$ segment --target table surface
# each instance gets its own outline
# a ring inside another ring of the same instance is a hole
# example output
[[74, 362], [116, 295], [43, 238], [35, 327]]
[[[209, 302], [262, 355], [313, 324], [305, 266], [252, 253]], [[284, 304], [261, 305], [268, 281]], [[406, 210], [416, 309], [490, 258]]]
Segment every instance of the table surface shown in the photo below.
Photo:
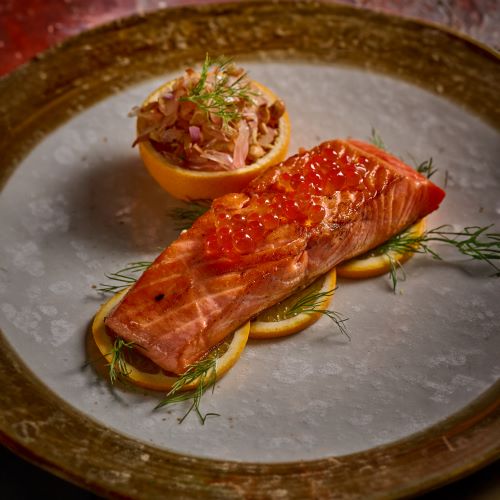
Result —
[[[75, 34], [121, 17], [137, 13], [142, 13], [157, 9], [182, 5], [217, 3], [213, 0], [2, 0], [0, 7], [0, 77], [14, 70], [40, 52]], [[434, 22], [468, 35], [495, 49], [500, 51], [500, 0], [336, 0], [340, 3]], [[83, 499], [96, 498], [93, 494], [80, 489], [26, 462], [0, 446], [0, 480], [2, 484], [2, 499], [28, 499], [41, 497]], [[451, 498], [492, 500], [500, 497], [500, 461], [466, 478], [422, 496], [426, 500]], [[221, 3], [228, 0], [217, 0]]]

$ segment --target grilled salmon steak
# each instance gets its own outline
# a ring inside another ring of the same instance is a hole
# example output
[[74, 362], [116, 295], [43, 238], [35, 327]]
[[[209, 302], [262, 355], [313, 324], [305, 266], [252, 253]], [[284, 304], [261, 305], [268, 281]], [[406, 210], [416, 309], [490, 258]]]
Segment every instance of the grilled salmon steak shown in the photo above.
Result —
[[105, 323], [113, 334], [142, 347], [141, 352], [166, 371], [179, 374], [235, 329], [258, 313], [283, 299], [340, 263], [374, 248], [437, 208], [445, 195], [441, 189], [395, 157], [369, 144], [354, 140], [334, 140], [300, 153], [269, 169], [249, 184], [243, 192], [226, 195], [213, 201], [211, 208], [161, 254], [130, 290]]

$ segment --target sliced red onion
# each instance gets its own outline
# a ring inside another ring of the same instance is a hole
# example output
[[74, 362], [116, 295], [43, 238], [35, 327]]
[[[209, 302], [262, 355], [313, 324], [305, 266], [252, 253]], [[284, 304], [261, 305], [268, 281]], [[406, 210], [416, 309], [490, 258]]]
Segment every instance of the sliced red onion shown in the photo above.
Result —
[[191, 139], [192, 142], [195, 143], [199, 143], [201, 139], [201, 131], [199, 127], [197, 126], [189, 126], [189, 132]]
[[233, 161], [231, 155], [217, 151], [211, 150], [205, 150], [201, 155], [201, 157], [211, 160], [215, 162], [220, 166], [219, 170], [234, 170]]
[[243, 119], [239, 124], [238, 131], [238, 137], [236, 138], [233, 159], [234, 168], [236, 169], [245, 166], [246, 156], [247, 158], [249, 147], [249, 136], [250, 132], [248, 126]]
[[268, 147], [271, 146], [277, 134], [277, 130], [270, 127], [268, 127], [266, 133], [261, 135], [258, 139], [258, 144], [259, 144], [264, 147]]

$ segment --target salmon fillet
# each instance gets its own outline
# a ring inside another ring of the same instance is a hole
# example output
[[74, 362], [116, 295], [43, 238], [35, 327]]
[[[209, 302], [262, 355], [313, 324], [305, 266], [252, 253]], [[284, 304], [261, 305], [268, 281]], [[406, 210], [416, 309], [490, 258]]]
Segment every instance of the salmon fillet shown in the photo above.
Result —
[[445, 195], [441, 189], [395, 157], [369, 144], [354, 140], [334, 140], [302, 152], [271, 168], [256, 179], [242, 192], [226, 195], [213, 201], [211, 208], [161, 254], [130, 290], [105, 323], [113, 334], [142, 347], [141, 352], [166, 371], [179, 374], [235, 329], [260, 312], [283, 299], [342, 262], [372, 249], [436, 209]]

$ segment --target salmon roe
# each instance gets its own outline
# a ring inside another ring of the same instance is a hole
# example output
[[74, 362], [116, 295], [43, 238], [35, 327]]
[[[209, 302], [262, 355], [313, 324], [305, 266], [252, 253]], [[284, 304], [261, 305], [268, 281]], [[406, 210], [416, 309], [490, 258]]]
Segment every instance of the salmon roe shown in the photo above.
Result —
[[314, 228], [322, 222], [327, 214], [327, 199], [340, 191], [365, 189], [364, 179], [367, 172], [368, 158], [349, 155], [341, 144], [333, 143], [326, 143], [308, 152], [302, 152], [283, 164], [281, 175], [261, 193], [252, 195], [245, 207], [233, 212], [222, 207], [214, 207], [215, 215], [215, 227], [213, 233], [209, 234], [205, 241], [205, 250], [208, 257], [226, 256], [230, 258], [237, 258], [242, 255], [253, 253], [271, 232], [280, 226], [290, 224], [297, 224], [306, 229]]

